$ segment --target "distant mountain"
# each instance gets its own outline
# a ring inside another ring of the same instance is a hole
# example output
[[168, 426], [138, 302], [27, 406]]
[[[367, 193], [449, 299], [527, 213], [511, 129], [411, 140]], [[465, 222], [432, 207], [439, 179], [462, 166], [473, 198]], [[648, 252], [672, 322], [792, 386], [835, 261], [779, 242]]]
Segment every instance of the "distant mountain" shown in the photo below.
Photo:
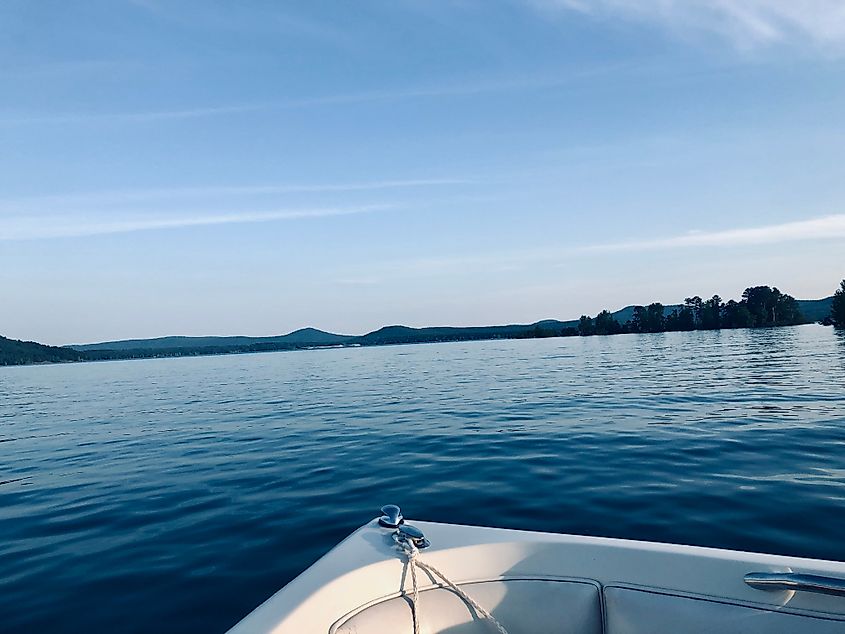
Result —
[[[414, 328], [400, 325], [388, 326], [351, 340], [351, 342], [363, 345], [398, 344], [405, 343], [470, 340], [527, 338], [554, 336], [577, 329], [579, 320], [562, 321], [553, 319], [547, 319], [529, 324], [514, 324], [498, 326], [451, 327], [434, 327]], [[634, 313], [634, 306], [628, 306], [612, 313], [613, 317], [620, 323], [626, 323]], [[670, 311], [676, 306], [666, 306], [666, 312]]]
[[187, 336], [174, 336], [145, 339], [111, 341], [89, 344], [77, 344], [66, 347], [78, 351], [92, 351], [113, 350], [117, 351], [136, 350], [167, 350], [212, 348], [221, 350], [231, 350], [255, 346], [262, 349], [273, 349], [272, 346], [277, 345], [282, 349], [293, 347], [300, 347], [343, 344], [353, 337], [330, 333], [312, 328], [304, 328], [285, 335], [265, 337], [229, 336], [195, 337]]
[[803, 316], [807, 323], [813, 323], [818, 322], [830, 315], [833, 301], [833, 296], [815, 300], [796, 300]]
[[532, 324], [522, 325], [518, 324], [498, 326], [462, 327], [437, 327], [415, 328], [397, 325], [385, 327], [352, 340], [352, 343], [364, 345], [400, 344], [405, 343], [493, 339], [541, 337], [559, 335], [562, 329], [576, 327], [578, 322], [562, 322], [555, 320], [546, 320]]
[[49, 346], [33, 342], [10, 339], [0, 336], [0, 365], [20, 365], [40, 363], [70, 362], [85, 360], [85, 356], [77, 351], [65, 348]]
[[344, 343], [352, 339], [354, 336], [340, 335], [312, 328], [304, 328], [290, 333], [280, 338], [283, 342], [312, 345], [332, 345]]

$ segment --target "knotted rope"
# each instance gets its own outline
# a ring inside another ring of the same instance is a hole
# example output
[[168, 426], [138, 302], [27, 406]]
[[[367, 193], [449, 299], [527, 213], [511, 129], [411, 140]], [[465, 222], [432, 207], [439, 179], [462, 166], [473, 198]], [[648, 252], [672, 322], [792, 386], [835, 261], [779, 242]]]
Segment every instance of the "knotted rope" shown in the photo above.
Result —
[[408, 566], [410, 570], [412, 583], [412, 594], [411, 598], [413, 619], [413, 634], [420, 634], [420, 622], [418, 610], [419, 593], [417, 575], [417, 567], [421, 568], [433, 577], [438, 577], [467, 604], [473, 608], [478, 616], [491, 622], [500, 634], [508, 634], [507, 630], [484, 608], [468, 595], [457, 585], [449, 579], [441, 572], [433, 566], [422, 561], [418, 558], [419, 550], [413, 543], [399, 538], [397, 532], [393, 537], [399, 550], [406, 555]]

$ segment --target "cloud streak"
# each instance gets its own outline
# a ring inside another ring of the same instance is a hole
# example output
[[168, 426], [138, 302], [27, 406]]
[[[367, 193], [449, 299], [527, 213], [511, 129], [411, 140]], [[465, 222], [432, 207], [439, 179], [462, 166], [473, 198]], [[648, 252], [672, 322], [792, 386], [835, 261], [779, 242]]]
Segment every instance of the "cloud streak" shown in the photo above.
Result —
[[655, 24], [677, 34], [693, 32], [710, 32], [729, 39], [741, 48], [751, 48], [763, 45], [799, 41], [821, 47], [842, 49], [845, 44], [845, 4], [840, 0], [663, 0], [528, 0], [531, 5], [547, 14], [563, 11], [573, 11], [603, 18], [627, 20]]
[[254, 112], [269, 108], [269, 104], [244, 104], [236, 105], [187, 108], [179, 109], [119, 113], [111, 112], [59, 113], [25, 115], [18, 115], [10, 114], [0, 117], [0, 124], [11, 125], [42, 124], [55, 124], [59, 125], [79, 123], [101, 122], [106, 123], [139, 123], [207, 117], [211, 117]]
[[232, 224], [260, 223], [352, 215], [394, 209], [392, 205], [368, 205], [353, 207], [337, 207], [302, 209], [291, 209], [257, 212], [239, 212], [165, 216], [159, 215], [137, 215], [114, 218], [75, 216], [18, 216], [0, 217], [0, 241], [27, 240], [66, 238], [156, 230]]
[[333, 94], [253, 103], [191, 107], [132, 112], [100, 112], [21, 114], [10, 113], [0, 114], [0, 124], [6, 125], [96, 123], [141, 123], [223, 116], [306, 108], [322, 106], [336, 106], [430, 98], [456, 97], [528, 91], [559, 87], [600, 75], [631, 68], [632, 64], [624, 63], [597, 65], [590, 68], [572, 68], [546, 75], [492, 78], [458, 81], [448, 83], [399, 88], [395, 87], [350, 93]]
[[475, 180], [451, 178], [430, 178], [428, 179], [402, 179], [340, 183], [283, 184], [229, 185], [220, 186], [214, 185], [205, 186], [111, 190], [76, 193], [54, 194], [24, 197], [0, 201], [0, 211], [61, 205], [121, 204], [152, 200], [180, 200], [209, 198], [216, 199], [222, 196], [251, 196], [277, 194], [359, 192], [430, 187], [443, 187], [473, 184]]
[[845, 238], [845, 215], [831, 215], [813, 219], [758, 227], [705, 232], [698, 231], [671, 237], [592, 245], [578, 248], [579, 252], [602, 252], [648, 251], [705, 247], [730, 247], [830, 239]]
[[571, 258], [619, 253], [652, 252], [706, 248], [748, 247], [781, 243], [823, 241], [845, 239], [845, 213], [798, 221], [755, 227], [709, 231], [698, 231], [672, 236], [568, 247], [505, 251], [493, 254], [487, 253], [465, 254], [450, 256], [416, 258], [382, 263], [376, 270], [357, 272], [361, 277], [380, 281], [405, 277], [430, 277], [486, 273], [494, 269], [501, 272], [520, 271], [532, 266], [572, 266]]

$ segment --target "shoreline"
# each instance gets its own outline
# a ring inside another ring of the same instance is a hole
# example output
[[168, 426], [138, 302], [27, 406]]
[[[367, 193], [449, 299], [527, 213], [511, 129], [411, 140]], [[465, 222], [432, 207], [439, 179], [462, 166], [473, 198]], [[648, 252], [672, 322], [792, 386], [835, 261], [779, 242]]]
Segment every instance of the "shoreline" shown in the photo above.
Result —
[[652, 332], [627, 332], [583, 335], [577, 334], [556, 334], [532, 336], [505, 336], [450, 338], [423, 340], [393, 341], [362, 343], [356, 342], [342, 345], [306, 346], [273, 349], [216, 351], [199, 348], [183, 352], [179, 349], [152, 351], [148, 354], [142, 354], [144, 350], [132, 349], [124, 351], [108, 350], [116, 355], [111, 357], [52, 361], [46, 360], [23, 363], [8, 363], [0, 364], [0, 368], [66, 365], [122, 361], [136, 361], [160, 359], [245, 355], [290, 352], [298, 352], [397, 346], [452, 343], [467, 343], [489, 341], [507, 341], [549, 339], [560, 339], [636, 335], [662, 335], [674, 333], [732, 331], [746, 330], [757, 331], [791, 327], [816, 326], [824, 328], [833, 327], [816, 322], [807, 322], [800, 324], [770, 325], [757, 327], [680, 330]]

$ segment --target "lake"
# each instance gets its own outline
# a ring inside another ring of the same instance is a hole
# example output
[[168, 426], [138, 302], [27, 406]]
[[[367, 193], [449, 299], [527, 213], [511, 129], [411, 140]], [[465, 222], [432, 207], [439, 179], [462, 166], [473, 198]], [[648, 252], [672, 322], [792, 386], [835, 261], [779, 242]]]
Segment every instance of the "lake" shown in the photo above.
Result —
[[408, 518], [662, 541], [845, 560], [845, 336], [814, 325], [772, 329], [456, 343], [0, 368], [0, 630], [9, 631], [223, 632], [389, 502], [400, 504]]

